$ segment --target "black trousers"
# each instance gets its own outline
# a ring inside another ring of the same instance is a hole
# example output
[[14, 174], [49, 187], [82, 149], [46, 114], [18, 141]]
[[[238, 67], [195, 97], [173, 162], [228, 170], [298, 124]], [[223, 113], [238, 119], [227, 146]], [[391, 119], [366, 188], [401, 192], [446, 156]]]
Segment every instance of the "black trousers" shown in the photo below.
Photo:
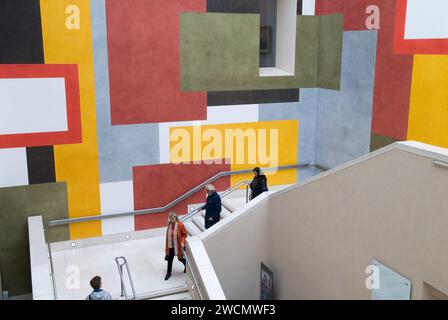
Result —
[[209, 222], [210, 217], [205, 216], [205, 228], [207, 229], [211, 227], [220, 221], [220, 217], [219, 216], [212, 219], [214, 220], [210, 221]]
[[[175, 252], [174, 248], [170, 248], [169, 251], [169, 255], [167, 256], [168, 266], [167, 270], [167, 274], [171, 275], [173, 262], [175, 256]], [[178, 260], [183, 263], [184, 267], [186, 266], [186, 262], [184, 258]]]

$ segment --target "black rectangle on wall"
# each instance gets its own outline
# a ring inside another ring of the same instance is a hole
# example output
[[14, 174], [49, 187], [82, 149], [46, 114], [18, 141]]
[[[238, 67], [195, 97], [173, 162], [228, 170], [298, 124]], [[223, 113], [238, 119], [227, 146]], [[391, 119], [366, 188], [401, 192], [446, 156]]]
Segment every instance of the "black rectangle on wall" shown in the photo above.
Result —
[[[226, 13], [260, 13], [260, 4], [261, 0], [207, 0], [207, 12]], [[267, 0], [262, 0], [265, 1]]]
[[44, 59], [40, 10], [40, 4], [39, 0], [0, 0], [0, 64], [40, 64], [44, 63]]
[[207, 105], [210, 106], [231, 105], [246, 104], [257, 104], [274, 103], [295, 102], [299, 102], [299, 89], [279, 89], [277, 90], [264, 90], [242, 91], [211, 92], [208, 92], [207, 99]]
[[302, 13], [303, 9], [302, 11], [303, 5], [302, 0], [297, 0], [297, 15], [302, 15]]
[[28, 168], [29, 184], [51, 183], [56, 181], [55, 172], [54, 151], [53, 146], [46, 146], [42, 147], [27, 147], [27, 162]]

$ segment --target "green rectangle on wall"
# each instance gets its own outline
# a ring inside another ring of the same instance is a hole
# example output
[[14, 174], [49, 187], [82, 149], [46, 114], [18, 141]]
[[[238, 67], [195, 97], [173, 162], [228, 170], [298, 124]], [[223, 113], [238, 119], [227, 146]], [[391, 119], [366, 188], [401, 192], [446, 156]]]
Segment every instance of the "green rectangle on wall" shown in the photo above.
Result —
[[185, 13], [181, 13], [180, 32], [181, 86], [183, 91], [211, 91], [256, 90], [305, 88], [321, 87], [331, 89], [339, 89], [342, 44], [343, 20], [341, 15], [321, 16], [297, 16], [295, 76], [285, 76], [259, 77], [259, 34], [260, 30], [259, 15], [251, 14]]
[[[11, 296], [13, 296], [31, 293], [31, 284], [28, 227], [27, 220], [28, 216], [43, 215], [44, 226], [51, 220], [68, 218], [67, 188], [66, 183], [50, 183], [16, 187], [0, 188], [0, 273], [2, 277], [2, 282], [3, 290], [7, 290]], [[69, 233], [68, 226], [59, 226], [49, 229], [46, 235], [47, 241], [52, 242], [69, 240]]]
[[253, 14], [189, 13], [182, 13], [180, 23], [181, 27], [180, 32], [181, 70], [182, 90], [189, 91], [219, 91], [223, 88], [237, 88], [244, 85], [248, 80], [258, 78], [259, 62], [259, 40], [258, 36], [260, 26], [259, 15]]
[[319, 48], [319, 62], [318, 83], [316, 87], [330, 89], [339, 89], [340, 85], [342, 53], [343, 31], [342, 27], [343, 25], [343, 15], [329, 15], [327, 16], [321, 16], [320, 23]]

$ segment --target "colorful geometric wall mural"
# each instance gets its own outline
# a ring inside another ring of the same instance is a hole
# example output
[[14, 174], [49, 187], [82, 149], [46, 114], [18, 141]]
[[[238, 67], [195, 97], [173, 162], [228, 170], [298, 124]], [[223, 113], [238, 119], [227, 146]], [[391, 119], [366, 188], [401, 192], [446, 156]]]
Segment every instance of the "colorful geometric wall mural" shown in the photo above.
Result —
[[372, 122], [372, 133], [401, 140], [406, 140], [408, 122], [411, 81], [412, 77], [412, 55], [395, 54], [393, 50], [395, 33], [396, 6], [394, 0], [357, 0], [353, 1], [337, 0], [316, 0], [316, 13], [321, 15], [339, 13], [344, 14], [344, 31], [359, 31], [367, 29], [366, 22], [372, 14], [365, 11], [370, 6], [377, 6], [379, 14], [377, 21], [379, 23], [374, 90]]
[[[100, 211], [99, 176], [95, 93], [92, 42], [90, 4], [89, 0], [72, 1], [68, 0], [45, 0], [40, 2], [44, 59], [46, 64], [74, 64], [78, 65], [79, 89], [79, 97], [81, 108], [82, 143], [59, 145], [54, 146], [56, 181], [66, 182], [68, 186], [68, 206], [70, 218], [97, 215]], [[70, 234], [72, 238], [88, 237], [101, 235], [101, 222], [90, 222], [70, 225]], [[71, 14], [67, 14], [67, 8], [75, 4], [79, 9], [79, 29], [74, 29], [67, 27]]]
[[[162, 206], [219, 171], [251, 168], [265, 163], [245, 159], [241, 164], [231, 160], [211, 163], [207, 160], [228, 158], [224, 148], [211, 148], [209, 139], [226, 136], [226, 130], [239, 130], [247, 135], [275, 129], [278, 135], [278, 165], [313, 164], [331, 168], [395, 141], [410, 139], [448, 148], [448, 23], [440, 14], [448, 10], [445, 0], [302, 0], [277, 0], [276, 5], [268, 0], [233, 1], [227, 0], [23, 0], [0, 2], [0, 184], [0, 197], [9, 204], [25, 194], [30, 207], [10, 206], [0, 213], [2, 221], [9, 221], [13, 215], [20, 216], [21, 233], [30, 208], [40, 208], [45, 220], [104, 215]], [[61, 238], [76, 239], [164, 226], [166, 213], [72, 224], [60, 233]], [[180, 163], [172, 157], [179, 141], [179, 132], [188, 132], [190, 149], [197, 129], [207, 138], [199, 141], [199, 158], [192, 148], [189, 161], [201, 161], [195, 164]], [[319, 168], [306, 168], [280, 172], [269, 178], [270, 185], [295, 183], [319, 173]], [[188, 204], [204, 201], [204, 192], [199, 192], [173, 209], [185, 214]], [[223, 190], [249, 176], [234, 176], [216, 181], [219, 190]], [[270, 142], [263, 145], [242, 143], [244, 151], [267, 152]], [[0, 254], [12, 255], [13, 243], [7, 248], [0, 248]], [[26, 292], [27, 283], [22, 283], [13, 293]], [[59, 208], [50, 214], [47, 205]], [[269, 41], [270, 51], [260, 45]], [[21, 238], [16, 247], [25, 247]], [[46, 197], [38, 196], [47, 189]]]
[[[106, 18], [106, 4], [104, 0], [91, 1], [92, 38], [95, 82], [95, 93], [96, 105], [102, 107], [96, 108], [99, 164], [100, 183], [108, 183], [126, 181], [132, 180], [132, 166], [137, 165], [159, 164], [159, 150], [158, 123], [133, 124], [121, 125], [113, 125], [112, 122], [109, 77], [108, 40]], [[162, 97], [165, 95], [158, 95]]]

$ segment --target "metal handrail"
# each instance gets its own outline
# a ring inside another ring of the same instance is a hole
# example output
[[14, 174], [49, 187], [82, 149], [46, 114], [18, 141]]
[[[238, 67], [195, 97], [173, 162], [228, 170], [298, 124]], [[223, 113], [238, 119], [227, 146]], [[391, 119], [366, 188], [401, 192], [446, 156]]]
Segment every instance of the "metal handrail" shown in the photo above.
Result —
[[201, 211], [202, 211], [202, 205], [192, 211], [188, 213], [180, 218], [179, 219], [180, 222], [183, 222], [193, 217]]
[[[125, 257], [121, 256], [122, 257], [116, 257], [115, 259], [118, 269], [120, 277], [121, 285], [121, 297], [125, 297], [126, 300], [136, 300], [136, 293], [132, 277], [130, 272], [129, 265]], [[123, 267], [126, 266], [126, 269], [131, 287], [133, 295], [132, 299], [128, 299], [128, 296], [125, 283], [124, 280], [123, 271]], [[120, 263], [120, 259], [122, 262], [124, 263]]]
[[196, 288], [199, 295], [200, 300], [204, 300], [204, 299], [201, 292], [200, 287], [200, 286], [197, 280], [193, 269], [188, 257], [186, 249], [184, 249], [184, 254], [187, 266], [190, 271], [190, 272], [192, 276], [195, 288]]
[[51, 247], [49, 242], [47, 242], [49, 256], [50, 264], [50, 271], [51, 279], [52, 283], [53, 295], [54, 300], [57, 300], [57, 291], [55, 277], [55, 273], [51, 251]]
[[[150, 214], [164, 212], [168, 210], [202, 189], [207, 185], [223, 177], [233, 175], [252, 173], [253, 169], [246, 169], [248, 170], [224, 171], [220, 172], [211, 177], [189, 191], [162, 207], [119, 213], [108, 215], [99, 215], [65, 219], [49, 221], [48, 223], [48, 227], [52, 227], [56, 226], [65, 225], [72, 223], [86, 222], [130, 216], [134, 216]], [[327, 169], [315, 164], [303, 164], [301, 165], [289, 165], [267, 168], [262, 168], [263, 172], [309, 167], [314, 167], [324, 171], [328, 170]]]
[[236, 190], [240, 188], [241, 186], [246, 185], [250, 183], [250, 181], [246, 180], [244, 180], [237, 183], [237, 184], [230, 188], [220, 193], [219, 193], [221, 197], [222, 198], [226, 196]]

